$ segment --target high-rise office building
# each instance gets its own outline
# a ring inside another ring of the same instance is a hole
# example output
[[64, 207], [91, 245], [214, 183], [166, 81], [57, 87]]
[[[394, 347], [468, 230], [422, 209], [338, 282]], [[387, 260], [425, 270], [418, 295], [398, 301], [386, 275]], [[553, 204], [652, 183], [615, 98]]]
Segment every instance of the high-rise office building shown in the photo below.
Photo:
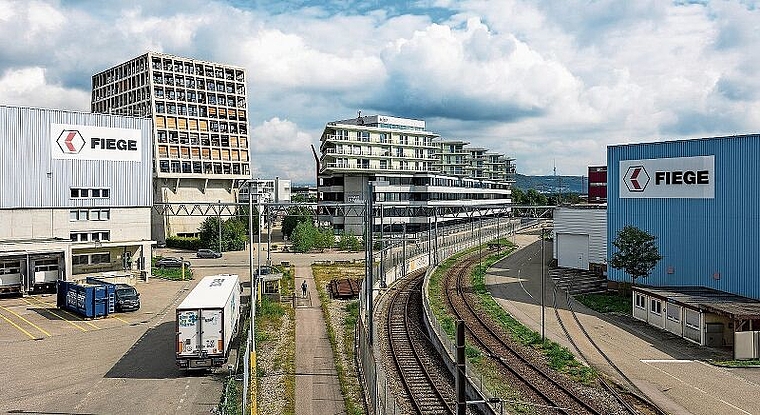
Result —
[[[153, 121], [153, 203], [236, 202], [236, 191], [244, 181], [251, 178], [250, 167], [246, 74], [244, 68], [159, 53], [149, 52], [92, 76], [92, 112], [151, 117]], [[153, 238], [160, 240], [169, 235], [190, 236], [197, 234], [198, 227], [204, 218], [188, 216], [164, 217], [153, 213]]]

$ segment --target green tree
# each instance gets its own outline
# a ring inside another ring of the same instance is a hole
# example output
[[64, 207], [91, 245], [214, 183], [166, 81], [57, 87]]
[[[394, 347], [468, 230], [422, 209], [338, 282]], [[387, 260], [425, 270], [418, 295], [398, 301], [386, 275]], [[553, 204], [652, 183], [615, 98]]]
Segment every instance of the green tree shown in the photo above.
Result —
[[613, 268], [623, 270], [631, 276], [632, 285], [635, 285], [636, 278], [648, 276], [651, 271], [662, 258], [658, 250], [656, 243], [656, 237], [636, 227], [629, 225], [625, 225], [618, 233], [612, 244], [618, 250], [612, 254], [609, 264]]
[[548, 204], [548, 200], [546, 196], [540, 193], [534, 189], [530, 189], [525, 193], [526, 200], [526, 204], [531, 205], [537, 205], [544, 206]]
[[303, 206], [293, 206], [288, 209], [287, 213], [282, 222], [282, 231], [285, 236], [292, 239], [292, 234], [298, 224], [304, 222], [313, 223], [313, 218], [311, 210], [307, 207]]
[[325, 228], [321, 229], [315, 229], [316, 233], [316, 247], [320, 249], [329, 249], [333, 247], [335, 243], [335, 237], [332, 228]]
[[200, 224], [199, 231], [200, 246], [215, 250], [220, 249], [219, 236], [219, 227], [221, 221], [221, 251], [240, 250], [244, 249], [245, 243], [248, 239], [247, 220], [243, 221], [242, 219], [232, 218], [225, 221], [216, 217], [208, 217]]
[[342, 232], [338, 244], [339, 249], [346, 251], [358, 251], [362, 249], [362, 244], [360, 240], [354, 235], [350, 233], [347, 234]]
[[316, 244], [316, 228], [309, 222], [299, 222], [291, 234], [293, 250], [301, 253], [310, 251]]
[[219, 249], [219, 226], [221, 219], [214, 217], [207, 217], [201, 224], [199, 228], [199, 233], [200, 245], [205, 248], [214, 249], [214, 250]]
[[526, 200], [525, 192], [520, 189], [516, 187], [512, 187], [511, 192], [511, 199], [513, 204], [519, 205], [526, 204]]

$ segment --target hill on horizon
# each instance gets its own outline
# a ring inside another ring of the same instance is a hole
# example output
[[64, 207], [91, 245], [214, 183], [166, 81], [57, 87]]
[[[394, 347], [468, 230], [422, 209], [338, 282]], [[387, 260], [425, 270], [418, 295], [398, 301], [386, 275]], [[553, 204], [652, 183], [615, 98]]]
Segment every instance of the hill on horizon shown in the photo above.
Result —
[[541, 193], [549, 194], [558, 193], [568, 193], [587, 194], [587, 178], [583, 176], [541, 175], [532, 176], [528, 175], [523, 175], [518, 173], [515, 177], [515, 182], [514, 186], [522, 190], [534, 189]]

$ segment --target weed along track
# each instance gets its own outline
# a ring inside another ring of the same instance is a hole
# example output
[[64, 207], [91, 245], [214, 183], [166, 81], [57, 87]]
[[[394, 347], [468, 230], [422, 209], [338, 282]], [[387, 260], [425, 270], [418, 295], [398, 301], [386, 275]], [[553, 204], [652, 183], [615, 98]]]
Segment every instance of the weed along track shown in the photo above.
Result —
[[432, 346], [423, 325], [422, 318], [422, 309], [421, 288], [423, 281], [423, 275], [418, 275], [401, 282], [391, 293], [387, 301], [387, 311], [384, 329], [387, 345], [385, 352], [386, 359], [394, 368], [388, 373], [397, 382], [402, 392], [396, 396], [408, 405], [410, 413], [423, 414], [454, 414], [455, 397], [453, 376], [447, 371], [441, 358]]
[[544, 359], [535, 348], [527, 346], [515, 339], [481, 306], [480, 299], [473, 290], [472, 275], [479, 262], [479, 254], [463, 257], [448, 270], [443, 278], [443, 288], [448, 308], [455, 318], [464, 321], [466, 329], [466, 338], [468, 345], [475, 346], [488, 359], [492, 361], [502, 379], [502, 383], [511, 385], [511, 394], [516, 395], [514, 407], [529, 413], [554, 414], [627, 414], [632, 412], [619, 402], [615, 396], [597, 387], [586, 386], [574, 381], [565, 375], [549, 368]]

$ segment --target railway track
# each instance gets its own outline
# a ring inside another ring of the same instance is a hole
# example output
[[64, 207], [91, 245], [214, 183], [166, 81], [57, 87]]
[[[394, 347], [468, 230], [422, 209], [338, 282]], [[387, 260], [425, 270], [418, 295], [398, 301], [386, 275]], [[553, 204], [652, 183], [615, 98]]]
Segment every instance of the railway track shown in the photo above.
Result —
[[[588, 355], [583, 352], [576, 339], [570, 332], [570, 325], [574, 326], [582, 335], [583, 339], [589, 343], [610, 368], [612, 368], [628, 386], [631, 391], [637, 391], [638, 389], [632, 381], [609, 357], [599, 346], [590, 335], [577, 315], [573, 306], [574, 299], [566, 293], [564, 295], [567, 308], [567, 313], [573, 318], [562, 317], [558, 303], [557, 287], [555, 286], [553, 296], [553, 306], [556, 318], [566, 337], [581, 358], [587, 362], [590, 362]], [[666, 413], [641, 395], [628, 392], [622, 395], [613, 384], [612, 385], [604, 379], [600, 377], [599, 381], [601, 385], [618, 399], [619, 402], [631, 413], [641, 413], [661, 415], [666, 415]]]
[[535, 356], [535, 352], [513, 341], [493, 322], [480, 310], [469, 283], [471, 272], [478, 260], [478, 255], [463, 258], [448, 271], [444, 281], [448, 306], [455, 317], [465, 322], [467, 339], [497, 363], [505, 379], [522, 397], [523, 403], [534, 407], [535, 413], [590, 414], [628, 414], [633, 413], [613, 395], [606, 394], [590, 396], [588, 391], [571, 382], [565, 380], [563, 376], [548, 370]]
[[[403, 390], [402, 394], [412, 413], [421, 414], [454, 414], [454, 379], [446, 369], [441, 358], [432, 346], [422, 325], [422, 307], [421, 290], [423, 274], [401, 281], [388, 300], [385, 327], [387, 343], [387, 359], [393, 362], [397, 379]], [[397, 398], [403, 398], [397, 394]]]

